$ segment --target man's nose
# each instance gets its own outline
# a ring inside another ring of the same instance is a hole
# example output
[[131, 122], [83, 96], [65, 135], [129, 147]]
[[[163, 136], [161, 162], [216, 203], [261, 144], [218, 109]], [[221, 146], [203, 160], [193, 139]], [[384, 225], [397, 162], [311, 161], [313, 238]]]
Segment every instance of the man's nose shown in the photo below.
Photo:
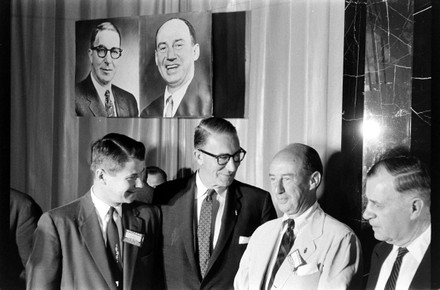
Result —
[[279, 180], [275, 183], [274, 189], [274, 193], [276, 194], [280, 194], [285, 192], [283, 184], [282, 179], [281, 179]]
[[367, 203], [367, 206], [366, 206], [364, 211], [362, 215], [362, 218], [368, 221], [368, 220], [372, 218], [373, 216], [372, 212], [369, 210], [369, 206]]
[[142, 181], [140, 177], [138, 177], [135, 181], [135, 187], [138, 188], [142, 188], [144, 187], [144, 183]]
[[237, 169], [239, 165], [239, 163], [234, 162], [233, 158], [231, 157], [226, 165], [226, 168], [231, 172], [235, 172]]
[[174, 48], [170, 48], [169, 50], [168, 48], [167, 55], [167, 59], [174, 59], [176, 58], [176, 54], [175, 53]]

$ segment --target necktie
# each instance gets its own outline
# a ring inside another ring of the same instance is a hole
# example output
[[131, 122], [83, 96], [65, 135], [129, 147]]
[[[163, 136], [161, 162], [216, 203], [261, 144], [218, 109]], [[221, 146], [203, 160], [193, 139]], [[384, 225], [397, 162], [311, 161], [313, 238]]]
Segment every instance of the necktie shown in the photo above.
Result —
[[167, 99], [166, 101], [165, 116], [166, 117], [173, 117], [173, 100], [171, 94]]
[[122, 264], [120, 246], [120, 242], [117, 225], [116, 224], [113, 217], [114, 216], [115, 208], [111, 206], [108, 213], [110, 217], [107, 226], [107, 250], [110, 267], [112, 271], [115, 280], [118, 285], [122, 282]]
[[110, 91], [108, 90], [106, 90], [105, 95], [105, 108], [108, 117], [114, 117], [114, 108], [113, 103], [110, 97]]
[[287, 229], [282, 238], [282, 240], [278, 252], [276, 260], [272, 273], [269, 284], [269, 288], [271, 288], [275, 277], [277, 272], [281, 265], [282, 264], [289, 253], [292, 246], [293, 246], [294, 240], [294, 224], [295, 224], [293, 219], [289, 219], [285, 222], [287, 222]]
[[204, 278], [209, 263], [211, 244], [211, 219], [212, 215], [213, 195], [216, 192], [212, 189], [208, 189], [206, 198], [202, 202], [200, 215], [197, 232], [198, 238], [199, 264], [202, 278]]
[[408, 254], [408, 249], [406, 248], [399, 247], [398, 252], [398, 254], [393, 266], [391, 273], [388, 279], [384, 289], [387, 290], [394, 290], [396, 286], [396, 282], [398, 277], [403, 257], [407, 252]]

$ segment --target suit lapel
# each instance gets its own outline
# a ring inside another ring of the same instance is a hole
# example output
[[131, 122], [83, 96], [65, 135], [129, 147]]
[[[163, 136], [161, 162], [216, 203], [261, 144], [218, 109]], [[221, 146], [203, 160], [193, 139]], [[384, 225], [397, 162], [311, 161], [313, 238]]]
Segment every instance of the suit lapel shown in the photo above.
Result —
[[87, 81], [88, 90], [87, 91], [87, 95], [86, 97], [89, 102], [89, 107], [90, 111], [95, 115], [93, 116], [107, 116], [107, 114], [104, 107], [101, 103], [98, 93], [95, 88], [91, 79], [91, 74], [89, 74]]
[[242, 194], [238, 191], [235, 185], [235, 181], [229, 186], [225, 202], [225, 207], [222, 219], [222, 224], [217, 243], [215, 248], [210, 259], [209, 265], [207, 271], [207, 273], [223, 251], [228, 240], [235, 228], [236, 221], [241, 209], [241, 205], [240, 200], [242, 198]]
[[380, 271], [381, 267], [387, 256], [388, 256], [392, 249], [392, 245], [388, 244], [384, 242], [381, 242], [381, 243], [377, 245], [372, 254], [372, 260], [370, 268], [370, 273], [368, 274], [368, 278], [367, 285], [366, 289], [374, 289], [376, 286]]
[[[132, 284], [133, 278], [139, 247], [136, 246], [129, 243], [123, 242], [124, 255], [124, 259], [123, 261], [124, 265], [123, 270], [124, 283], [123, 284], [125, 289], [132, 289]], [[137, 209], [133, 208], [130, 208], [124, 204], [123, 207], [123, 229], [124, 227], [123, 235], [125, 235], [125, 230], [130, 230], [136, 232], [141, 232], [142, 222], [138, 217], [139, 213]]]
[[107, 259], [107, 254], [106, 254], [104, 241], [102, 236], [102, 232], [95, 211], [91, 198], [90, 191], [82, 198], [81, 203], [81, 207], [78, 215], [79, 225], [79, 230], [81, 233], [85, 242], [87, 248], [95, 263], [97, 267], [100, 271], [108, 285], [110, 289], [116, 289], [113, 281], [111, 271]]
[[129, 111], [127, 102], [125, 100], [125, 98], [124, 98], [118, 94], [117, 90], [116, 90], [114, 85], [112, 85], [112, 91], [115, 102], [115, 106], [116, 112], [118, 117], [122, 117], [127, 116]]
[[195, 245], [196, 239], [195, 239], [197, 232], [195, 228], [195, 219], [196, 213], [194, 212], [195, 206], [195, 198], [196, 186], [195, 175], [189, 180], [187, 189], [182, 193], [184, 195], [179, 200], [179, 205], [176, 209], [176, 224], [177, 229], [180, 233], [188, 259], [194, 272], [199, 273], [198, 261], [198, 257], [196, 257]]

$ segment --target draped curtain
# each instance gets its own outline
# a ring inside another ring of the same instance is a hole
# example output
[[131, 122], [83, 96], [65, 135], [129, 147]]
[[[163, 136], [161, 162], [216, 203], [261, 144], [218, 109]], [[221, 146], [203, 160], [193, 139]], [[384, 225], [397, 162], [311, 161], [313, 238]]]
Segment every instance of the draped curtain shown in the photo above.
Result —
[[197, 11], [227, 12], [250, 11], [246, 26], [246, 66], [248, 73], [246, 88], [246, 117], [242, 119], [228, 119], [236, 126], [242, 147], [248, 152], [237, 173], [238, 180], [269, 190], [268, 170], [272, 156], [288, 143], [299, 142], [313, 146], [319, 152], [324, 164], [333, 153], [340, 150], [341, 134], [344, 11], [344, 1], [334, 0], [163, 0], [13, 0], [11, 15], [11, 186], [29, 194], [46, 210], [65, 204], [84, 194], [91, 187], [92, 179], [89, 164], [91, 143], [109, 132], [123, 133], [144, 143], [147, 149], [146, 165], [156, 165], [166, 170], [169, 177], [174, 178], [184, 169], [196, 170], [193, 158], [193, 132], [200, 119], [150, 119], [134, 118], [124, 119], [84, 118], [76, 117], [74, 111], [75, 53], [75, 24], [77, 20]]

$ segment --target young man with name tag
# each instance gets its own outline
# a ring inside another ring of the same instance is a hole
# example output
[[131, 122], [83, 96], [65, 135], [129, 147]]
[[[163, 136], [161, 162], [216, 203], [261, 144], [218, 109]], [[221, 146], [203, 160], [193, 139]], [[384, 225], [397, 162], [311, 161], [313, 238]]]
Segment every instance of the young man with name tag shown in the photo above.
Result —
[[306, 145], [295, 143], [288, 146], [276, 154], [272, 161], [269, 174], [274, 198], [280, 210], [284, 213], [282, 217], [264, 224], [255, 231], [241, 260], [239, 269], [234, 282], [234, 288], [238, 290], [252, 289], [359, 289], [362, 275], [361, 267], [362, 263], [361, 247], [358, 239], [350, 228], [325, 213], [317, 202], [316, 192], [322, 178], [323, 168], [319, 155], [314, 149]]
[[145, 289], [163, 288], [160, 263], [161, 248], [160, 235], [160, 218], [159, 211], [156, 207], [133, 201], [136, 188], [142, 185], [140, 174], [144, 167], [145, 147], [142, 143], [120, 134], [112, 133], [93, 143], [91, 150], [92, 154], [91, 167], [94, 177], [93, 186], [84, 196], [64, 206], [48, 211], [41, 217], [34, 235], [34, 246], [26, 267], [28, 289]]

